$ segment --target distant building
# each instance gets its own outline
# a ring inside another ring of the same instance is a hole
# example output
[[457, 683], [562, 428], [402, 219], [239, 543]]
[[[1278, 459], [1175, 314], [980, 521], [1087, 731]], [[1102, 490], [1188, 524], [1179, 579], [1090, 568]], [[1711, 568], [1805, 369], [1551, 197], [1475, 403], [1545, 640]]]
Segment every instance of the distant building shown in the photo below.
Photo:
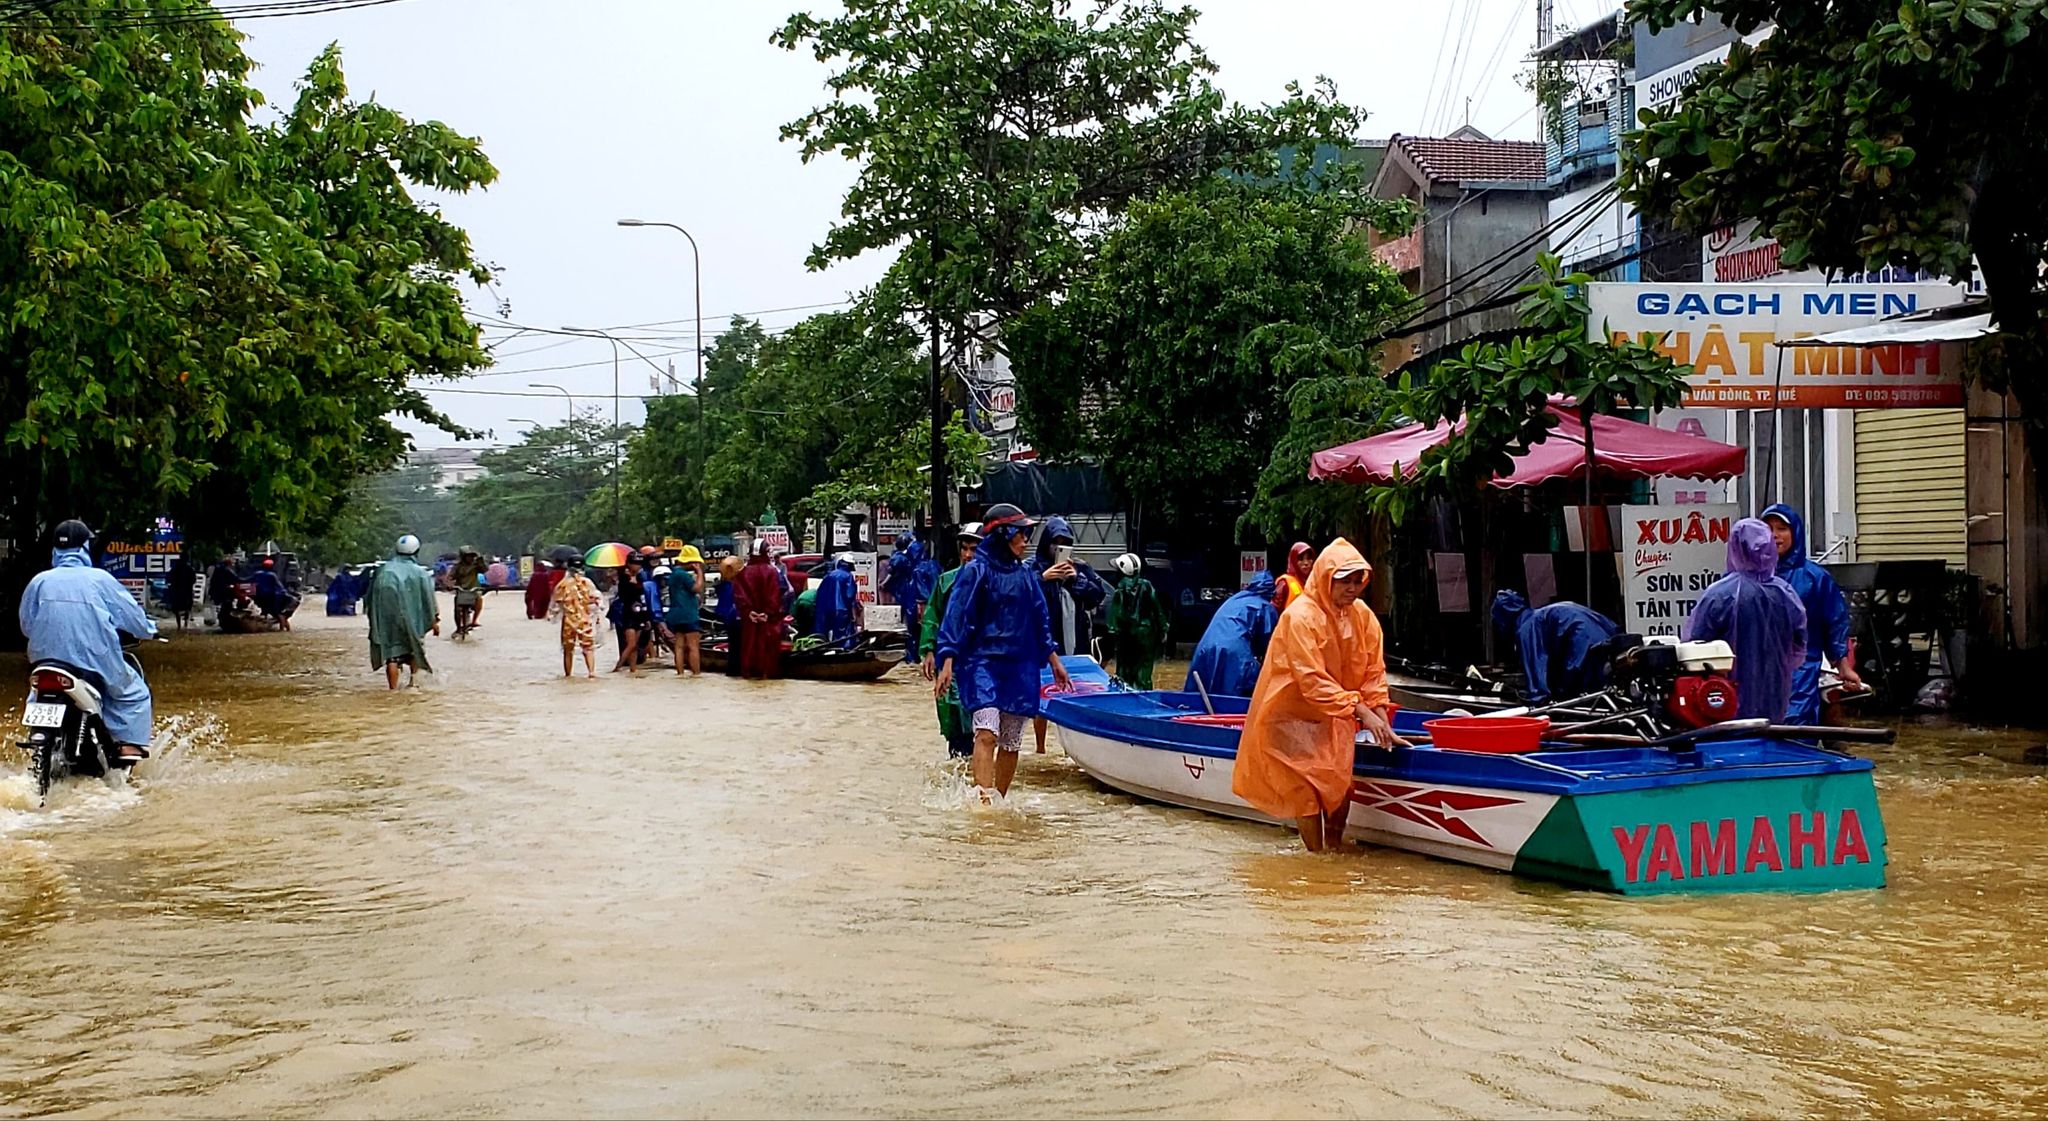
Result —
[[476, 480], [487, 473], [487, 469], [479, 461], [480, 449], [458, 447], [419, 448], [409, 454], [406, 461], [408, 466], [430, 468], [434, 471], [433, 487], [435, 494], [444, 494], [449, 490]]
[[[1385, 199], [1408, 198], [1417, 205], [1417, 227], [1396, 240], [1375, 237], [1375, 256], [1399, 272], [1409, 292], [1423, 300], [1420, 321], [1436, 321], [1521, 285], [1543, 244], [1548, 185], [1543, 144], [1495, 140], [1469, 125], [1442, 139], [1393, 135], [1371, 185], [1372, 195]], [[1514, 325], [1512, 307], [1468, 315], [1434, 326], [1391, 346], [1385, 362], [1393, 369], [1415, 356], [1485, 331]]]

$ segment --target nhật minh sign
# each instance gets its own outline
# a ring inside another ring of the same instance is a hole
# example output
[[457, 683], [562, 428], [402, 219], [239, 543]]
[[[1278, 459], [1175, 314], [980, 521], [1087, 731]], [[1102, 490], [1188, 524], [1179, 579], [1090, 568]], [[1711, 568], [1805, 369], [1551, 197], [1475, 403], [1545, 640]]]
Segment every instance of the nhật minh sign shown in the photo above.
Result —
[[1959, 349], [1932, 343], [1906, 343], [1867, 347], [1780, 348], [1774, 344], [1960, 302], [1965, 291], [1952, 284], [1703, 284], [1595, 283], [1589, 287], [1591, 337], [1643, 340], [1679, 362], [1693, 367], [1683, 405], [1694, 407], [1937, 407], [1963, 404]]

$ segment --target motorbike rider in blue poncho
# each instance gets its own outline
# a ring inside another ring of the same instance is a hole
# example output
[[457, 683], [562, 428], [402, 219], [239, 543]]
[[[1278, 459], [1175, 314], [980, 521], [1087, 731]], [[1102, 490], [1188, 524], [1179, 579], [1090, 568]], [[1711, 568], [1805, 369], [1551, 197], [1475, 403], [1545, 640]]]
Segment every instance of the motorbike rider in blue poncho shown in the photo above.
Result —
[[1727, 573], [1703, 593], [1684, 629], [1685, 641], [1727, 640], [1735, 655], [1734, 678], [1738, 695], [1738, 719], [1763, 718], [1782, 723], [1786, 713], [1795, 672], [1806, 655], [1806, 614], [1796, 591], [1775, 573], [1778, 558], [1771, 531], [1763, 521], [1747, 517], [1732, 525], [1727, 548]]
[[1824, 657], [1836, 663], [1844, 683], [1855, 688], [1862, 684], [1856, 672], [1846, 664], [1850, 619], [1845, 595], [1828, 571], [1809, 557], [1806, 528], [1800, 513], [1786, 504], [1772, 504], [1760, 516], [1773, 533], [1778, 554], [1776, 573], [1798, 594], [1807, 616], [1805, 656], [1795, 675], [1784, 723], [1802, 725], [1820, 724], [1821, 704], [1819, 683]]
[[934, 695], [942, 697], [957, 680], [960, 704], [970, 718], [974, 736], [973, 775], [980, 798], [986, 804], [1007, 793], [1016, 770], [1024, 726], [1038, 714], [1041, 698], [1040, 669], [1049, 665], [1059, 690], [1072, 685], [1055, 647], [1038, 573], [1022, 562], [1029, 547], [1030, 520], [1013, 504], [993, 505], [985, 514], [983, 539], [973, 558], [958, 571], [937, 636], [936, 655], [940, 668], [934, 683]]
[[152, 732], [152, 696], [146, 681], [122, 651], [122, 634], [138, 640], [156, 637], [156, 627], [129, 592], [108, 572], [93, 566], [88, 547], [92, 534], [82, 522], [67, 519], [55, 530], [51, 569], [34, 576], [22, 594], [18, 621], [27, 640], [30, 665], [51, 661], [75, 670], [102, 695], [101, 717], [124, 762], [147, 758]]
[[853, 638], [856, 632], [856, 613], [858, 605], [858, 588], [852, 559], [845, 553], [837, 557], [833, 569], [820, 580], [816, 595], [811, 633], [820, 636], [832, 644], [843, 644]]
[[1271, 572], [1258, 572], [1250, 585], [1227, 599], [1215, 612], [1192, 656], [1184, 690], [1196, 691], [1198, 677], [1201, 687], [1213, 695], [1250, 696], [1256, 687], [1267, 645], [1280, 617], [1274, 601], [1279, 585]]
[[929, 563], [928, 551], [922, 541], [912, 532], [906, 531], [896, 538], [894, 551], [888, 557], [887, 570], [882, 589], [901, 609], [910, 634], [918, 633], [921, 609], [935, 586], [937, 568], [933, 565], [930, 578], [926, 579], [923, 574]]
[[1600, 654], [1605, 645], [1622, 633], [1620, 626], [1598, 612], [1577, 603], [1562, 601], [1531, 610], [1521, 593], [1507, 589], [1497, 593], [1491, 610], [1495, 631], [1506, 636], [1518, 647], [1525, 677], [1524, 698], [1531, 706], [1575, 698], [1597, 691], [1605, 685], [1606, 665]]

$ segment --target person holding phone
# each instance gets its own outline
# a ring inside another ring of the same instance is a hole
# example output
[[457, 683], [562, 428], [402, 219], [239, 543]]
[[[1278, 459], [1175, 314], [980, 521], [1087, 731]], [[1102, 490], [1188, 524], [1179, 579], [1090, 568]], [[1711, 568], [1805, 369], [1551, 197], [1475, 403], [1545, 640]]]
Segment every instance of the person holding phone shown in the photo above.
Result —
[[[1090, 566], [1073, 558], [1074, 536], [1068, 520], [1057, 515], [1047, 518], [1041, 530], [1034, 567], [1044, 596], [1056, 651], [1062, 656], [1092, 653], [1092, 613], [1103, 603], [1109, 588]], [[1047, 722], [1041, 717], [1033, 722], [1037, 753], [1045, 753]]]

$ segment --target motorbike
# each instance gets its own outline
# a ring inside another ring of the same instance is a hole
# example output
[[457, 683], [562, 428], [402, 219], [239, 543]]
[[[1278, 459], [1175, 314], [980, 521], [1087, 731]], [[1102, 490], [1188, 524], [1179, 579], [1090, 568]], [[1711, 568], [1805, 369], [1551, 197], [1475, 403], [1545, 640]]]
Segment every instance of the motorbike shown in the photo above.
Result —
[[[28, 677], [29, 690], [21, 721], [27, 735], [19, 746], [28, 755], [39, 801], [46, 800], [50, 786], [58, 779], [70, 775], [102, 778], [118, 784], [134, 760], [122, 760], [101, 716], [102, 702], [100, 687], [86, 673], [63, 663], [45, 660], [31, 666]], [[139, 676], [143, 671], [132, 650], [124, 650], [123, 657]], [[135, 640], [123, 635], [123, 646], [131, 646]]]

